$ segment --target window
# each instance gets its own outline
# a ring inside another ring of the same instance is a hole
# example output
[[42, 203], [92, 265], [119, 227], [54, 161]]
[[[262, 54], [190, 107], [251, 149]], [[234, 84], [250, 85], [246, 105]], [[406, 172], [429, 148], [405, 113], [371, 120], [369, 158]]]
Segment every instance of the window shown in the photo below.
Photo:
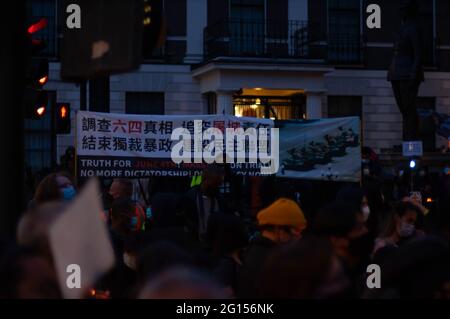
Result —
[[435, 131], [436, 131], [434, 120], [432, 115], [435, 110], [435, 97], [418, 97], [416, 103], [418, 110], [420, 118], [420, 138], [423, 142], [423, 147], [424, 151], [430, 152], [435, 151], [436, 143]]
[[358, 96], [328, 96], [328, 118], [343, 117], [357, 116], [362, 119], [362, 97]]
[[264, 9], [264, 0], [230, 0], [230, 53], [249, 55], [255, 55], [262, 54], [264, 51], [265, 16]]
[[46, 28], [38, 32], [35, 37], [44, 41], [48, 46], [40, 54], [45, 57], [56, 58], [58, 54], [57, 36], [56, 29], [56, 0], [28, 0], [26, 3], [26, 8], [27, 12], [26, 17], [27, 26], [37, 22], [42, 18], [46, 18], [48, 20], [48, 24]]
[[25, 119], [24, 127], [25, 135], [25, 158], [26, 166], [32, 168], [30, 169], [35, 172], [45, 169], [50, 169], [54, 163], [55, 156], [55, 144], [56, 136], [54, 133], [54, 123], [52, 115], [56, 99], [56, 92], [52, 91], [53, 92], [47, 92], [48, 96], [48, 103], [45, 115], [41, 118], [36, 120], [30, 119]]
[[160, 92], [126, 92], [126, 114], [143, 114], [164, 115], [164, 93]]
[[328, 58], [331, 63], [356, 64], [361, 63], [361, 48], [360, 25], [361, 15], [360, 0], [328, 0], [328, 32], [329, 36], [328, 43], [329, 49]]

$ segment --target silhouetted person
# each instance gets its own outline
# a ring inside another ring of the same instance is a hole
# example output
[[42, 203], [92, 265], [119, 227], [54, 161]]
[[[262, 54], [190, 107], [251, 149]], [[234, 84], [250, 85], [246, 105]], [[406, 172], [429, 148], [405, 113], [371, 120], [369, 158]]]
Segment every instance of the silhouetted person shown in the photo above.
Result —
[[419, 136], [419, 117], [417, 112], [416, 101], [420, 83], [424, 81], [424, 75], [422, 65], [422, 60], [423, 52], [420, 32], [417, 19], [418, 13], [418, 6], [415, 0], [407, 0], [402, 3], [401, 12], [402, 25], [395, 43], [394, 50], [394, 56], [388, 72], [388, 81], [391, 82], [396, 101], [403, 118], [403, 139], [407, 141], [417, 140]]

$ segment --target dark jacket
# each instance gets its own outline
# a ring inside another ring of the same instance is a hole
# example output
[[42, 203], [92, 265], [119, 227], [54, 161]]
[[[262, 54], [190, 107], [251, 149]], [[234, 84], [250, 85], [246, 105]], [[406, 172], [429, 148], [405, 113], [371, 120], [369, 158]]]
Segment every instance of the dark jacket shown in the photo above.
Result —
[[[186, 222], [190, 231], [195, 238], [199, 239], [199, 212], [204, 210], [202, 206], [203, 200], [203, 193], [200, 186], [195, 186], [190, 189], [185, 195], [183, 199], [184, 214], [186, 219]], [[221, 213], [226, 213], [227, 209], [223, 200], [219, 193], [212, 198], [211, 197], [212, 202], [217, 203], [217, 207], [214, 205], [212, 205], [211, 210], [217, 210]], [[198, 204], [199, 204], [200, 202], [200, 208]]]
[[276, 243], [264, 237], [260, 236], [252, 242], [245, 254], [243, 261], [243, 265], [240, 271], [237, 292], [237, 298], [257, 298], [259, 293], [258, 283], [265, 263], [268, 257], [277, 246]]
[[241, 266], [232, 258], [227, 256], [223, 256], [225, 257], [220, 258], [215, 267], [213, 271], [213, 275], [218, 281], [220, 283], [225, 287], [231, 287], [236, 294], [237, 288], [238, 278], [240, 271]]

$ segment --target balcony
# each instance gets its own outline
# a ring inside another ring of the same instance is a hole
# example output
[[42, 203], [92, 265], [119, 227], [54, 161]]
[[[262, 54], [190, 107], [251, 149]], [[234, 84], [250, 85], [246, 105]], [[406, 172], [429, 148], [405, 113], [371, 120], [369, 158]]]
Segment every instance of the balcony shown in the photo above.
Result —
[[364, 49], [363, 41], [360, 36], [342, 35], [329, 37], [322, 29], [320, 24], [308, 21], [282, 20], [278, 21], [268, 20], [238, 20], [230, 19], [206, 27], [204, 31], [204, 42], [205, 62], [218, 58], [258, 58], [291, 60], [297, 63], [352, 65], [363, 65]]

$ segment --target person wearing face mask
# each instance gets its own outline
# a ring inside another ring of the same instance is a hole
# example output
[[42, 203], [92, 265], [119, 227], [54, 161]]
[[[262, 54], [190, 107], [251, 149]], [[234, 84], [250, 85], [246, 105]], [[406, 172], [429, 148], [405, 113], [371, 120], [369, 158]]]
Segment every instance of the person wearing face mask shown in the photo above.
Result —
[[346, 201], [341, 200], [332, 202], [321, 209], [317, 215], [315, 221], [313, 228], [313, 233], [318, 236], [328, 239], [335, 253], [338, 257], [344, 268], [346, 274], [350, 280], [354, 285], [348, 289], [348, 297], [354, 297], [358, 296], [358, 291], [363, 290], [358, 285], [364, 281], [361, 278], [369, 261], [370, 254], [373, 248], [373, 239], [368, 235], [368, 230], [365, 224], [365, 219], [360, 208]]
[[260, 229], [261, 235], [254, 239], [244, 254], [238, 282], [237, 293], [237, 298], [256, 298], [258, 293], [259, 277], [265, 261], [275, 248], [281, 245], [296, 241], [301, 238], [302, 233], [307, 226], [307, 222], [302, 210], [295, 201], [285, 198], [280, 198], [257, 214], [258, 225]]
[[336, 196], [336, 200], [340, 201], [344, 201], [349, 203], [359, 208], [365, 223], [368, 220], [371, 212], [368, 204], [368, 200], [366, 195], [364, 191], [360, 187], [352, 186], [346, 186], [341, 189]]
[[49, 174], [39, 183], [32, 201], [30, 204], [30, 208], [47, 202], [56, 201], [70, 201], [75, 198], [76, 194], [76, 190], [70, 176], [63, 172]]
[[387, 224], [385, 231], [376, 239], [373, 254], [373, 259], [378, 260], [382, 259], [390, 252], [394, 249], [414, 239], [423, 235], [422, 231], [416, 229], [415, 225], [418, 217], [422, 212], [418, 206], [411, 202], [407, 201], [402, 201], [397, 204]]
[[[352, 205], [358, 209], [362, 215], [364, 223], [368, 230], [368, 231], [365, 235], [365, 240], [368, 242], [374, 242], [377, 234], [378, 228], [378, 218], [380, 217], [373, 213], [369, 204], [369, 198], [368, 194], [365, 189], [355, 186], [346, 186], [341, 189], [338, 193], [336, 197], [336, 201], [343, 201], [348, 203]], [[370, 259], [370, 254], [366, 254], [365, 259]]]
[[122, 178], [118, 178], [113, 180], [113, 181], [106, 196], [105, 200], [110, 208], [106, 207], [105, 218], [110, 225], [112, 221], [112, 214], [111, 207], [115, 201], [127, 201], [133, 205], [133, 210], [132, 225], [135, 230], [144, 230], [145, 228], [146, 217], [145, 208], [139, 202], [132, 200], [133, 194], [133, 184], [131, 180]]

